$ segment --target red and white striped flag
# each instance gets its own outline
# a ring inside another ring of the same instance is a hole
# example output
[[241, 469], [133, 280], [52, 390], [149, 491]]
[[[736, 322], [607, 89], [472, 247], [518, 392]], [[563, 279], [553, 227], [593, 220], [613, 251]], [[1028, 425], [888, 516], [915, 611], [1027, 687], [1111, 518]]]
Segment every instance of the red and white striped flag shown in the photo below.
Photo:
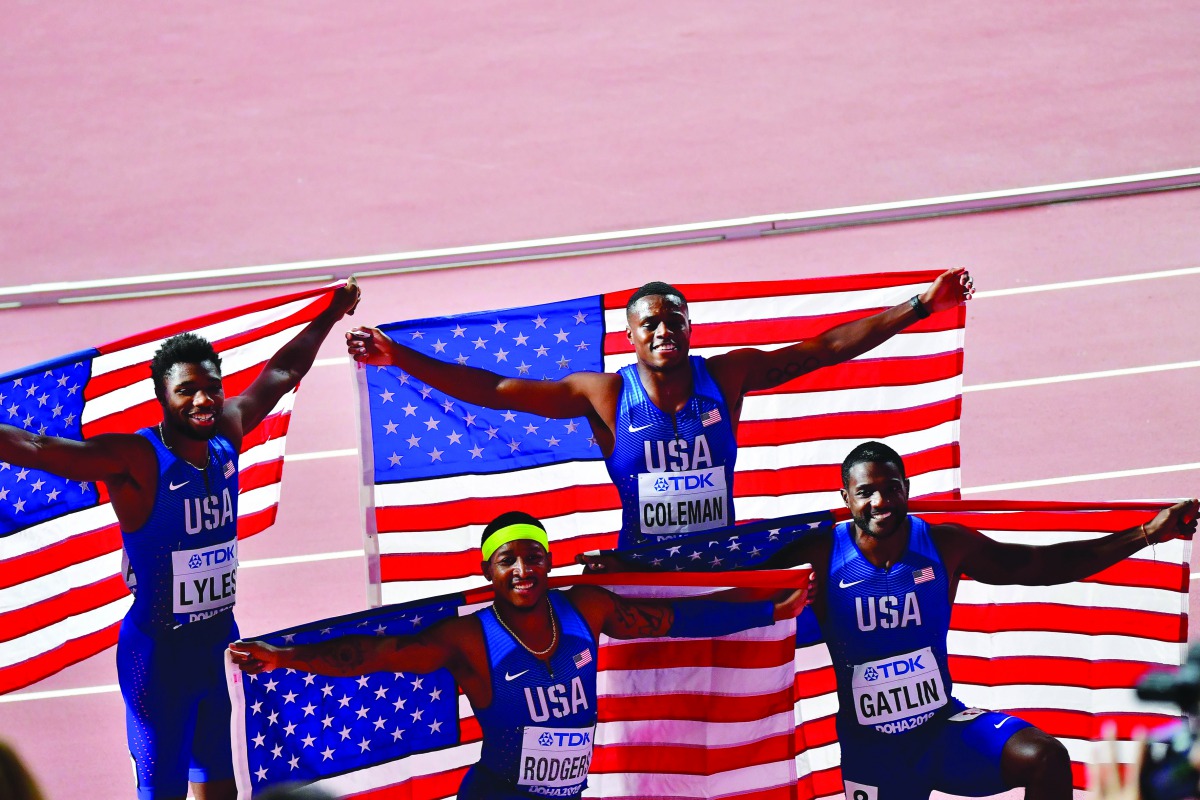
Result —
[[[120, 621], [131, 601], [121, 576], [121, 536], [104, 484], [71, 482], [57, 476], [0, 462], [0, 694], [26, 686], [115, 644]], [[0, 421], [30, 430], [79, 440], [110, 432], [131, 432], [158, 422], [162, 418], [147, 364], [162, 340], [182, 331], [193, 331], [209, 339], [221, 355], [226, 396], [238, 394], [257, 376], [265, 362], [329, 304], [335, 287], [307, 291], [213, 313], [0, 376]], [[260, 426], [245, 437], [240, 455], [239, 537], [244, 538], [269, 527], [275, 520], [285, 440], [295, 393], [287, 394]]]
[[[477, 581], [480, 533], [497, 514], [515, 508], [534, 511], [550, 530], [556, 566], [570, 565], [578, 552], [614, 546], [620, 521], [619, 501], [585, 419], [558, 420], [465, 404], [392, 368], [369, 367], [358, 372], [361, 398], [369, 416], [362, 420], [368, 559], [377, 602], [391, 603], [461, 590]], [[866, 439], [884, 440], [906, 458], [914, 495], [954, 497], [959, 487], [959, 430], [965, 306], [918, 322], [865, 355], [744, 399], [734, 493], [739, 520], [777, 517], [840, 505], [840, 462], [854, 445]], [[528, 378], [555, 378], [580, 369], [613, 372], [635, 359], [626, 335], [625, 304], [632, 290], [536, 306], [381, 325], [393, 338], [432, 357]], [[692, 354], [710, 357], [746, 345], [770, 349], [812, 337], [833, 326], [897, 305], [925, 289], [940, 273], [931, 271], [788, 281], [683, 285], [692, 321]]]

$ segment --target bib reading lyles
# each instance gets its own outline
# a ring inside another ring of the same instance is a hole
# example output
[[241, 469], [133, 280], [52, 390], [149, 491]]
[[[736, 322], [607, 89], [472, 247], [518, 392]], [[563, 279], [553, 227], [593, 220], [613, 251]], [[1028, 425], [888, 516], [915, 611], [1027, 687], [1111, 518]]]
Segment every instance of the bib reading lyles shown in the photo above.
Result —
[[234, 605], [236, 595], [237, 539], [217, 545], [171, 553], [173, 576], [173, 612], [178, 615], [188, 615], [188, 622], [209, 617]]

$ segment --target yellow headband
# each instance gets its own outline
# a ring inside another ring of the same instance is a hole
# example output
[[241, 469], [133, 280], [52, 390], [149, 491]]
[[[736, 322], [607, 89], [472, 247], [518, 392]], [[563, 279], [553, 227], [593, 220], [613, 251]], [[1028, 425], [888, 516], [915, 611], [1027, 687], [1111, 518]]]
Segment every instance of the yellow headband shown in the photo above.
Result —
[[531, 540], [540, 544], [548, 553], [549, 549], [548, 537], [544, 530], [534, 525], [526, 523], [518, 523], [501, 528], [489, 535], [482, 545], [482, 557], [484, 561], [489, 561], [494, 552], [505, 544], [517, 540]]

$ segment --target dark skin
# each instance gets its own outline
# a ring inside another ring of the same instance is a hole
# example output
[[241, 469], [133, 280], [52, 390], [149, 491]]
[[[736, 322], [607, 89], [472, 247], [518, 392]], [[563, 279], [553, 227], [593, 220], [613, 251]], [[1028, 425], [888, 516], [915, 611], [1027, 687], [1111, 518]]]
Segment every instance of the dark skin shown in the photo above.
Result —
[[[201, 469], [206, 462], [208, 440], [219, 433], [239, 449], [244, 435], [257, 427], [285, 394], [296, 386], [312, 365], [320, 345], [342, 316], [354, 311], [360, 292], [353, 278], [335, 293], [330, 305], [266, 363], [263, 370], [242, 394], [226, 399], [219, 368], [210, 361], [172, 364], [164, 376], [163, 386], [156, 391], [163, 415], [161, 430], [163, 441], [176, 455]], [[34, 434], [14, 426], [0, 425], [0, 460], [82, 481], [106, 483], [121, 530], [138, 531], [151, 516], [158, 489], [158, 462], [154, 447], [142, 436], [130, 433], [105, 434], [83, 441]], [[237, 794], [234, 779], [191, 784], [196, 800], [234, 800]]]
[[[346, 333], [348, 353], [357, 361], [377, 366], [395, 365], [413, 376], [464, 401], [491, 408], [510, 409], [551, 418], [587, 417], [599, 448], [607, 458], [612, 452], [622, 378], [612, 373], [577, 372], [553, 382], [506, 377], [481, 369], [439, 361], [398, 343], [376, 328], [360, 327]], [[721, 389], [736, 433], [744, 396], [753, 391], [772, 388], [822, 367], [840, 363], [867, 352], [918, 320], [916, 314], [907, 302], [870, 317], [837, 326], [816, 337], [772, 351], [744, 347], [707, 359], [708, 368]], [[692, 395], [692, 372], [688, 367], [691, 327], [686, 305], [677, 295], [652, 295], [641, 298], [627, 313], [627, 336], [635, 351], [640, 378], [652, 402], [670, 415], [683, 409]], [[931, 314], [950, 309], [972, 297], [975, 288], [966, 269], [958, 268], [942, 273], [919, 298]]]
[[[1199, 501], [1189, 498], [1161, 511], [1143, 527], [1139, 526], [1095, 540], [1035, 546], [998, 542], [973, 529], [959, 524], [934, 524], [928, 529], [949, 576], [949, 599], [952, 604], [963, 573], [983, 583], [1003, 585], [1050, 585], [1077, 581], [1113, 565], [1150, 544], [1194, 535]], [[909, 483], [899, 466], [884, 462], [863, 462], [852, 466], [841, 494], [854, 522], [852, 530], [858, 550], [872, 565], [889, 570], [907, 551], [910, 533], [908, 514]], [[1026, 787], [1026, 797], [1035, 800], [1066, 800], [1072, 796], [1071, 762], [1062, 743], [1037, 728], [1024, 728], [1009, 739], [1001, 754], [1001, 771], [1009, 785]], [[826, 533], [801, 539], [781, 551], [767, 566], [777, 568], [806, 563], [812, 564], [816, 575], [828, 574], [833, 535]], [[822, 583], [811, 605], [824, 627], [827, 617], [829, 589]]]
[[[279, 648], [259, 642], [239, 641], [229, 647], [233, 661], [250, 674], [286, 667], [330, 676], [355, 676], [378, 671], [429, 673], [441, 668], [448, 669], [476, 710], [487, 708], [492, 700], [491, 675], [482, 627], [476, 615], [446, 619], [415, 635], [399, 637], [349, 636], [317, 644]], [[483, 574], [492, 584], [495, 594], [494, 609], [521, 642], [537, 652], [549, 647], [554, 637], [549, 606], [547, 577], [551, 567], [551, 555], [539, 542], [519, 540], [502, 545], [482, 567]], [[666, 636], [675, 617], [669, 600], [624, 599], [600, 587], [580, 585], [567, 590], [567, 598], [586, 621], [594, 637], [603, 633], [616, 640]], [[807, 591], [801, 588], [775, 603], [775, 620], [795, 617], [807, 603]], [[541, 659], [548, 662], [558, 648]]]

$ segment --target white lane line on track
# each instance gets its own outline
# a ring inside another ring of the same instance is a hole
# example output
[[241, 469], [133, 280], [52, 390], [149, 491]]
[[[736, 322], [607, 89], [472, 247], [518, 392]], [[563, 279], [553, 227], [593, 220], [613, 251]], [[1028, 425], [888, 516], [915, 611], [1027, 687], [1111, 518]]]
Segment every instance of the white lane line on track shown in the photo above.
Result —
[[977, 291], [974, 297], [978, 299], [1034, 293], [1101, 286], [1147, 280], [1182, 277], [1200, 274], [1200, 267], [1139, 273], [1063, 282], [995, 290]]
[[342, 559], [363, 557], [363, 550], [350, 550], [294, 556], [240, 561], [238, 567], [242, 569], [249, 568], [290, 565]]
[[1034, 386], [1124, 376], [1147, 374], [1200, 367], [1200, 361], [1189, 361], [1147, 366], [1116, 369], [1010, 381], [963, 386], [964, 393]]
[[961, 489], [964, 495], [1069, 484], [1131, 477], [1135, 477], [1177, 472], [1200, 470], [1200, 462], [1078, 475], [971, 487]]
[[115, 684], [56, 690], [33, 692], [19, 692], [0, 695], [0, 704], [89, 695], [115, 692], [119, 692], [119, 686]]

